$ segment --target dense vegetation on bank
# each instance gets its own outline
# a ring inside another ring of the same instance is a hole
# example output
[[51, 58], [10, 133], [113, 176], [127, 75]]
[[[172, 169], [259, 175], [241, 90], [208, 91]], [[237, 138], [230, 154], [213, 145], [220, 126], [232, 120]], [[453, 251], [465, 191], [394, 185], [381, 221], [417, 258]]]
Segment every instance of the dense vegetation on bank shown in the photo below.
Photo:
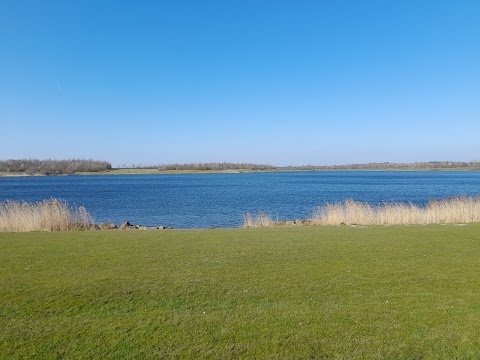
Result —
[[56, 175], [82, 173], [87, 174], [99, 173], [120, 174], [148, 174], [176, 172], [212, 172], [235, 171], [279, 171], [350, 170], [468, 170], [480, 170], [480, 161], [460, 162], [441, 161], [406, 163], [392, 163], [388, 162], [382, 163], [355, 164], [339, 165], [314, 165], [292, 166], [277, 166], [266, 164], [242, 163], [215, 162], [207, 163], [195, 163], [151, 165], [123, 165], [113, 170], [111, 163], [106, 161], [84, 160], [29, 160], [10, 160], [0, 161], [0, 174], [27, 174]]
[[0, 161], [0, 172], [13, 173], [38, 174], [45, 175], [54, 175], [73, 174], [79, 172], [98, 172], [112, 169], [111, 163], [106, 161], [99, 161], [88, 159], [51, 160], [53, 159], [44, 160], [29, 159], [22, 159], [18, 160], [10, 160]]
[[201, 230], [176, 230], [163, 232], [99, 231], [40, 233], [0, 233], [0, 304], [0, 359], [51, 358], [92, 359], [141, 359], [469, 359], [478, 358], [480, 323], [480, 264], [478, 260], [480, 223], [461, 226], [320, 227]]

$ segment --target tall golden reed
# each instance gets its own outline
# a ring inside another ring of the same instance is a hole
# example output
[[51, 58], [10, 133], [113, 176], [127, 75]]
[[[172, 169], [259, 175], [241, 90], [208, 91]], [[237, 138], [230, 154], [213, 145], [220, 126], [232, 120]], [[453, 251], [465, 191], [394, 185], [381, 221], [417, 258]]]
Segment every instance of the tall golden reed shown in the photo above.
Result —
[[[432, 200], [424, 207], [409, 203], [385, 203], [381, 205], [372, 205], [350, 199], [343, 202], [323, 205], [315, 209], [311, 217], [299, 223], [310, 225], [359, 225], [434, 224], [461, 223], [480, 222], [480, 197], [469, 197], [464, 196], [438, 200]], [[275, 222], [266, 213], [260, 213], [256, 217], [248, 214], [244, 218], [244, 227], [279, 226], [293, 224], [292, 222]]]
[[5, 232], [51, 231], [78, 230], [88, 229], [92, 227], [93, 223], [92, 217], [83, 206], [77, 207], [69, 207], [65, 201], [54, 199], [33, 203], [14, 201], [8, 201], [0, 204], [0, 231]]
[[352, 200], [333, 204], [327, 204], [316, 209], [309, 220], [311, 224], [328, 225], [338, 225], [343, 224], [350, 225], [354, 224], [367, 225], [421, 224], [465, 223], [474, 222], [480, 222], [480, 197], [465, 197], [455, 197], [439, 200], [432, 200], [424, 207], [419, 206], [411, 203], [406, 204], [402, 203], [386, 203], [382, 205], [372, 205]]
[[242, 226], [245, 227], [270, 227], [275, 225], [279, 222], [275, 222], [267, 213], [261, 212], [252, 215], [252, 214], [248, 212], [248, 213], [243, 216], [244, 222]]

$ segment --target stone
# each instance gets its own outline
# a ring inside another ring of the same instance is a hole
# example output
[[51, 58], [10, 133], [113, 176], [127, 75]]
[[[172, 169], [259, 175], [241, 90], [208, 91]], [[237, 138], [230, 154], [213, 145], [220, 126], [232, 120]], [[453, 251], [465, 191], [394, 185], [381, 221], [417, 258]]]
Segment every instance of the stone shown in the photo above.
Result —
[[130, 228], [131, 226], [131, 225], [128, 221], [126, 222], [119, 227], [120, 230], [124, 230]]

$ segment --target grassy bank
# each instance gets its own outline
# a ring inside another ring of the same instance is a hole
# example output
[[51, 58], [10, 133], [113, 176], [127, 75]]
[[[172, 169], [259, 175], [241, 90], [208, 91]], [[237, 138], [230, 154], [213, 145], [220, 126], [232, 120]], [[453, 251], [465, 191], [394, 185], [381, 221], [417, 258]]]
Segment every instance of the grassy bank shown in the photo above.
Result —
[[0, 358], [177, 358], [188, 359], [211, 358], [250, 358], [267, 359], [290, 358], [346, 358], [350, 359], [421, 358], [478, 358], [480, 323], [480, 261], [480, 223], [465, 226], [439, 225], [417, 226], [319, 227], [203, 230], [156, 232], [129, 232], [113, 231], [34, 233], [0, 233], [0, 324]]
[[344, 171], [348, 172], [361, 171], [399, 171], [397, 172], [413, 171], [478, 171], [478, 168], [447, 168], [425, 169], [399, 169], [395, 168], [377, 169], [305, 169], [299, 168], [279, 167], [281, 168], [267, 169], [246, 169], [224, 170], [163, 170], [147, 168], [136, 168], [132, 169], [122, 168], [96, 172], [80, 172], [75, 175], [127, 175], [132, 174], [139, 175], [146, 174], [144, 175], [159, 174], [201, 174], [236, 173], [245, 173], [258, 172], [262, 173], [267, 172], [321, 172]]
[[[295, 169], [283, 168], [263, 170], [242, 169], [234, 170], [166, 170], [135, 168], [131, 169], [127, 168], [119, 168], [116, 169], [92, 172], [77, 172], [72, 175], [150, 175], [155, 174], [159, 175], [164, 174], [214, 174], [237, 173], [247, 173], [256, 172], [260, 173], [269, 172], [323, 172], [342, 171], [346, 172], [365, 171], [373, 171], [371, 172], [382, 171], [411, 172], [430, 171], [479, 171], [475, 168], [448, 168], [426, 169], [397, 169], [393, 168], [379, 169]], [[40, 174], [28, 174], [20, 172], [0, 172], [0, 177], [36, 176], [40, 176]]]
[[113, 169], [108, 171], [94, 172], [85, 172], [77, 173], [77, 175], [139, 175], [146, 174], [144, 175], [161, 174], [206, 174], [227, 173], [250, 172], [264, 172], [261, 170], [251, 170], [247, 169], [235, 170], [169, 170], [149, 169], [135, 168], [133, 169]]

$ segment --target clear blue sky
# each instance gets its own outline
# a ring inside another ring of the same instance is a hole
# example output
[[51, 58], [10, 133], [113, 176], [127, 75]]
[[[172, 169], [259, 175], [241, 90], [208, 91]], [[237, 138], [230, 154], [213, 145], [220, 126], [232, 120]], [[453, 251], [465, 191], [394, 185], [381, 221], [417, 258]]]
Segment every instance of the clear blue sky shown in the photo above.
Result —
[[392, 1], [281, 1], [207, 1], [99, 1], [95, 0], [43, 1], [0, 0], [0, 158], [92, 158], [112, 161], [113, 165], [221, 161], [267, 163], [279, 165], [352, 163], [361, 162], [451, 160], [480, 160], [480, 0]]

